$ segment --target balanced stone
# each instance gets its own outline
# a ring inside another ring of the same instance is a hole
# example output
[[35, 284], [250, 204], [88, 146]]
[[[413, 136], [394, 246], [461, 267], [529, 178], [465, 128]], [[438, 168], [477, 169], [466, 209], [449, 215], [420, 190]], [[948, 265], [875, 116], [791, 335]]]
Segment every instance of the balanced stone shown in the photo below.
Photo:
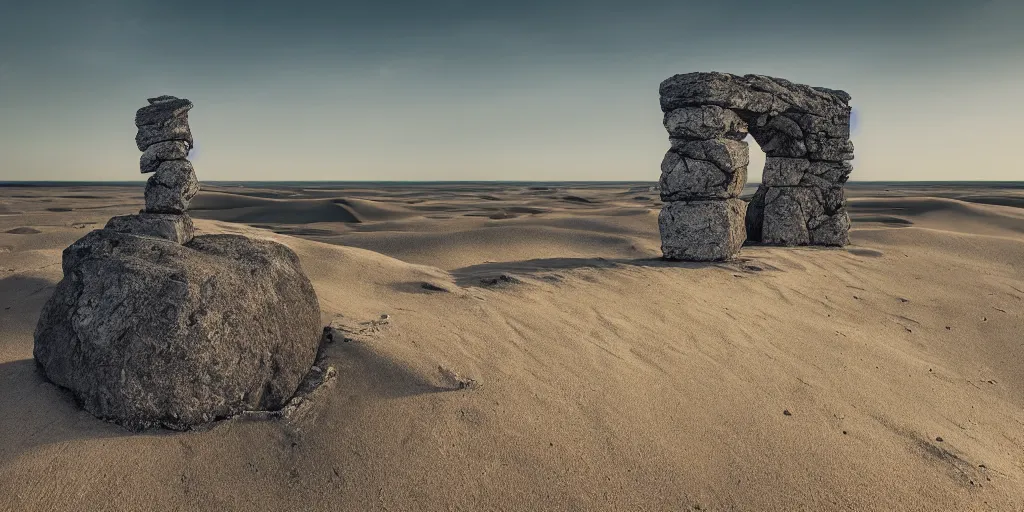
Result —
[[191, 200], [199, 190], [199, 184], [191, 163], [187, 160], [172, 160], [162, 162], [156, 171], [147, 181], [145, 196], [146, 212], [153, 213], [182, 213], [186, 211]]
[[164, 124], [173, 119], [180, 118], [185, 118], [187, 121], [187, 112], [194, 106], [189, 100], [170, 97], [160, 97], [165, 99], [159, 100], [137, 110], [135, 118], [135, 123], [137, 127], [149, 125], [157, 125]]
[[664, 257], [671, 259], [695, 261], [718, 261], [732, 259], [744, 243], [746, 235], [743, 222], [746, 206], [744, 200], [734, 199], [703, 201], [677, 201], [667, 203], [659, 215], [659, 225], [662, 241], [662, 250]]
[[112, 217], [103, 229], [140, 236], [147, 236], [169, 240], [181, 244], [186, 244], [194, 238], [194, 226], [190, 217], [186, 214], [139, 213], [139, 214]]
[[141, 173], [148, 173], [155, 172], [162, 162], [166, 161], [186, 159], [190, 146], [186, 141], [173, 140], [169, 141], [156, 143], [148, 147], [143, 153], [140, 158], [140, 169]]
[[159, 142], [172, 141], [183, 141], [188, 143], [191, 148], [193, 141], [192, 136], [186, 117], [173, 117], [163, 123], [157, 124], [139, 126], [136, 137], [136, 143], [139, 150], [144, 151], [150, 146]]
[[278, 243], [235, 235], [202, 235], [183, 245], [160, 239], [103, 229], [93, 231], [63, 251], [63, 278], [43, 308], [35, 334], [34, 356], [49, 380], [71, 391], [86, 411], [134, 430], [157, 426], [184, 429], [249, 410], [280, 409], [295, 392], [314, 361], [322, 330], [319, 305], [312, 285], [304, 273], [294, 252]]

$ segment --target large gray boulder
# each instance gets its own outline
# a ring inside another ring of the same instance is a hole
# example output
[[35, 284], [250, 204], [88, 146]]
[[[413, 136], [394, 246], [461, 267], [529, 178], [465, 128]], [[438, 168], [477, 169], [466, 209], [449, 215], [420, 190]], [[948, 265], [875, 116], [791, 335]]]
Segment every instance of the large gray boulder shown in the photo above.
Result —
[[318, 299], [294, 252], [279, 243], [233, 235], [199, 235], [183, 246], [173, 241], [104, 229], [93, 231], [66, 249], [63, 254], [64, 277], [44, 307], [36, 329], [34, 355], [46, 376], [54, 383], [70, 390], [88, 412], [135, 430], [156, 426], [184, 429], [249, 410], [273, 410], [284, 406], [314, 362], [322, 329]]

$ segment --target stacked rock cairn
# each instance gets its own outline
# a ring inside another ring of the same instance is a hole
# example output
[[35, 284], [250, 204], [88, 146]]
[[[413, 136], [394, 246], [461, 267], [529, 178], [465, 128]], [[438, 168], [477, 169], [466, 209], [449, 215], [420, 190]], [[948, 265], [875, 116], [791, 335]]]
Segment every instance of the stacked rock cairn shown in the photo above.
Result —
[[[780, 78], [757, 75], [740, 76], [715, 72], [679, 74], [664, 81], [660, 87], [660, 100], [671, 148], [662, 163], [661, 194], [666, 204], [659, 217], [664, 257], [671, 259], [706, 261], [734, 258], [745, 240], [773, 245], [824, 245], [841, 246], [848, 243], [849, 220], [843, 188], [852, 170], [853, 145], [850, 139], [850, 95], [842, 91], [796, 84]], [[738, 198], [746, 181], [749, 152], [745, 138], [749, 133], [767, 155], [762, 182], [748, 205]]]
[[249, 411], [281, 411], [297, 393], [303, 395], [332, 373], [315, 366], [322, 331], [319, 301], [296, 253], [281, 243], [232, 234], [196, 234], [186, 209], [200, 187], [187, 156], [193, 142], [186, 116], [193, 103], [169, 95], [153, 98], [135, 116], [137, 146], [142, 151], [141, 172], [152, 173], [145, 190], [145, 208], [141, 213], [111, 218], [104, 229], [93, 230], [62, 251], [63, 276], [40, 313], [34, 336], [33, 356], [50, 382], [69, 390], [83, 408], [99, 418], [111, 420], [133, 431], [156, 427], [187, 429]]
[[194, 105], [186, 99], [165, 95], [148, 99], [149, 104], [136, 112], [135, 123], [138, 129], [135, 141], [139, 150], [143, 152], [140, 159], [140, 172], [153, 174], [147, 181], [145, 192], [145, 208], [140, 214], [115, 217], [108, 222], [106, 228], [125, 233], [163, 238], [184, 244], [192, 240], [194, 233], [193, 223], [187, 213], [190, 201], [199, 191], [199, 183], [191, 163], [187, 158], [194, 141], [188, 123], [188, 112]]

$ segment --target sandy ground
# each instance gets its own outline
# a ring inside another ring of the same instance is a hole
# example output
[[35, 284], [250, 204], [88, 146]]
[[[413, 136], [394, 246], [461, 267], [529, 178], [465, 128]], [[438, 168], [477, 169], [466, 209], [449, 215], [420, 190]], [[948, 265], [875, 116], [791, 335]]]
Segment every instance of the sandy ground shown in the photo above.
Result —
[[[61, 250], [109, 218], [141, 208], [142, 187], [0, 187], [0, 510], [1024, 510], [1024, 188], [873, 185], [849, 185], [854, 245], [843, 249], [746, 247], [741, 260], [721, 265], [661, 262], [656, 218], [660, 203], [648, 183], [597, 186], [451, 185], [330, 188], [207, 186], [193, 204], [203, 233], [241, 233], [279, 240], [298, 252], [322, 302], [323, 320], [353, 332], [352, 340], [327, 346], [340, 380], [302, 417], [292, 420], [227, 420], [203, 432], [131, 434], [80, 411], [66, 393], [41, 379], [32, 360], [33, 331], [40, 309], [60, 277]], [[386, 325], [369, 324], [383, 313], [391, 316]], [[477, 384], [461, 389], [454, 374]], [[504, 273], [515, 280], [488, 284]]]

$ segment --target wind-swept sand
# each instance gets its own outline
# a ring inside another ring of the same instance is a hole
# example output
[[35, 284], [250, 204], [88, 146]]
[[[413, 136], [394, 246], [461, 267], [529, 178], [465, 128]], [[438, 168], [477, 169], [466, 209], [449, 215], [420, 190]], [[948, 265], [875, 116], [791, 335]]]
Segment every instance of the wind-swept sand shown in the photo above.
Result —
[[[130, 434], [80, 411], [67, 395], [41, 379], [31, 359], [34, 323], [60, 275], [60, 250], [111, 216], [139, 210], [143, 187], [2, 188], [0, 201], [0, 510], [1024, 510], [1024, 188], [849, 185], [854, 245], [844, 249], [746, 247], [737, 263], [701, 265], [660, 262], [656, 215], [660, 204], [649, 184], [557, 186], [443, 184], [414, 186], [262, 187], [207, 186], [193, 204], [200, 231], [242, 233], [279, 240], [297, 251], [319, 294], [324, 320], [350, 332], [351, 341], [328, 345], [328, 358], [339, 370], [338, 384], [295, 421], [225, 420], [206, 432]], [[390, 314], [386, 325], [369, 323]]]

